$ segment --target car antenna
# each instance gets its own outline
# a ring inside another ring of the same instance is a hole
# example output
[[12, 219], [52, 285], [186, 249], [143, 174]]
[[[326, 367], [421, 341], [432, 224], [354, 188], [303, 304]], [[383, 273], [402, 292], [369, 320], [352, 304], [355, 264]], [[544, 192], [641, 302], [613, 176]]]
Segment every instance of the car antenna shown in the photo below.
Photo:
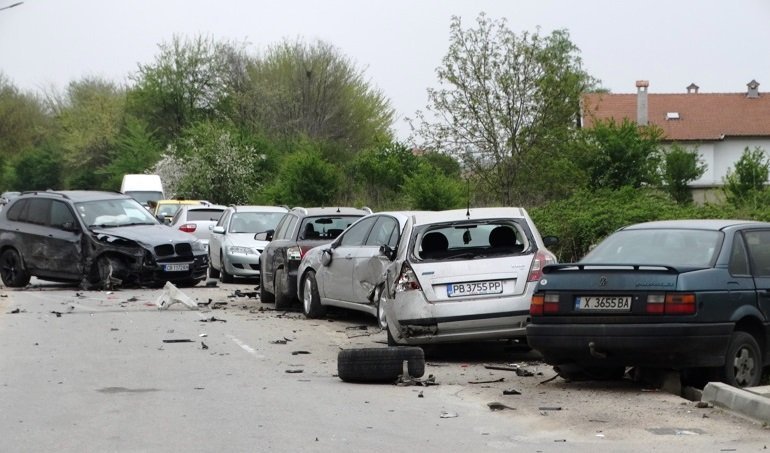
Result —
[[466, 179], [467, 185], [467, 205], [466, 216], [469, 221], [470, 218], [470, 184], [469, 179]]

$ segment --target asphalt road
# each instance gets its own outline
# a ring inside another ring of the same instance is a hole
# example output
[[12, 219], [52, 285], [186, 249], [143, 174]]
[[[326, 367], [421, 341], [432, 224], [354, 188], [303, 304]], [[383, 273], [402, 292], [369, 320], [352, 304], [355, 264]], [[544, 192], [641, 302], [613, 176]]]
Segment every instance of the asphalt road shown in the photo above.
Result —
[[[714, 408], [697, 408], [695, 403], [630, 380], [610, 382], [565, 382], [539, 361], [536, 354], [503, 344], [458, 346], [428, 350], [426, 376], [433, 375], [438, 385], [349, 384], [338, 379], [336, 357], [341, 347], [385, 347], [385, 334], [376, 329], [373, 317], [335, 310], [327, 320], [307, 320], [299, 313], [278, 312], [257, 299], [254, 282], [182, 289], [191, 299], [208, 305], [192, 311], [180, 303], [159, 311], [156, 303], [163, 290], [81, 291], [77, 288], [35, 281], [24, 290], [0, 289], [0, 451], [116, 452], [393, 451], [451, 452], [456, 451], [677, 451], [693, 448], [702, 451], [767, 451], [770, 440], [769, 428]], [[508, 408], [492, 411], [488, 403], [500, 403]], [[520, 373], [499, 368], [525, 369]]]

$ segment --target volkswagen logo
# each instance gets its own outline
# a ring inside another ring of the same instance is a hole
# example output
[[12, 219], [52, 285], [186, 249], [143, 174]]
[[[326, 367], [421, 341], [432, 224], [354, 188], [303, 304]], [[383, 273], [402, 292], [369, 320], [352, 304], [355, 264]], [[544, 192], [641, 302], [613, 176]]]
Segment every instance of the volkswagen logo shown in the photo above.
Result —
[[607, 277], [605, 276], [601, 276], [599, 280], [599, 286], [603, 286], [602, 287], [607, 285]]

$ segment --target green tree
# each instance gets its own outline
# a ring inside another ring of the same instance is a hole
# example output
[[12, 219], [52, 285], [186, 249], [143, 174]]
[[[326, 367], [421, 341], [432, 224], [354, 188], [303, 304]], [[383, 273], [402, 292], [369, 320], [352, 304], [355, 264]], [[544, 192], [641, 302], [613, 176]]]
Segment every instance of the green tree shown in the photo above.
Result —
[[367, 205], [381, 208], [386, 206], [393, 207], [398, 201], [399, 194], [406, 178], [416, 170], [418, 158], [405, 145], [397, 143], [389, 143], [389, 144], [366, 150], [357, 155], [348, 167], [348, 171], [351, 176], [351, 180], [355, 181], [362, 191], [361, 198], [367, 200]]
[[109, 162], [101, 171], [106, 180], [106, 188], [117, 190], [120, 186], [123, 175], [128, 174], [139, 174], [149, 172], [162, 155], [160, 146], [145, 122], [132, 116], [127, 116], [119, 134], [115, 139], [114, 147], [109, 151]]
[[755, 147], [753, 150], [746, 147], [741, 157], [736, 163], [734, 169], [729, 168], [726, 175], [723, 180], [724, 184], [723, 188], [728, 202], [738, 205], [751, 204], [758, 198], [756, 197], [766, 191], [766, 185], [770, 171], [770, 162], [761, 147]]
[[591, 129], [583, 129], [580, 139], [575, 143], [576, 153], [576, 162], [586, 175], [587, 186], [592, 189], [606, 188], [615, 189], [625, 186], [637, 188], [647, 185], [657, 185], [659, 179], [658, 172], [661, 157], [660, 141], [663, 134], [661, 129], [655, 126], [640, 126], [626, 118], [619, 124], [613, 119], [605, 121], [599, 121]]
[[60, 189], [62, 184], [62, 177], [63, 167], [58, 151], [49, 146], [45, 145], [20, 155], [15, 162], [15, 173], [14, 188], [18, 191], [33, 190]]
[[54, 112], [57, 129], [56, 138], [62, 151], [66, 176], [64, 182], [67, 187], [86, 189], [106, 188], [103, 174], [98, 170], [108, 164], [121, 128], [125, 111], [125, 91], [111, 82], [98, 78], [86, 78], [70, 83], [63, 94], [51, 98], [51, 105]]
[[442, 210], [462, 207], [466, 201], [466, 191], [465, 184], [458, 178], [445, 175], [427, 161], [421, 161], [416, 172], [406, 178], [403, 188], [411, 209], [424, 210]]
[[[410, 121], [423, 148], [446, 152], [460, 159], [468, 170], [476, 174], [486, 190], [493, 194], [498, 204], [526, 203], [534, 192], [530, 185], [522, 185], [522, 174], [532, 174], [529, 164], [546, 160], [553, 162], [564, 158], [565, 143], [570, 142], [578, 117], [581, 94], [596, 83], [583, 69], [578, 49], [570, 40], [567, 30], [558, 30], [544, 36], [538, 32], [517, 34], [509, 29], [505, 20], [492, 21], [483, 13], [476, 19], [476, 28], [464, 29], [460, 17], [453, 17], [450, 26], [450, 47], [437, 71], [440, 88], [428, 90], [429, 102], [425, 112], [417, 112], [416, 118]], [[541, 181], [562, 177], [551, 173], [552, 169], [561, 169], [561, 164], [542, 168]]]
[[276, 176], [273, 181], [273, 185], [268, 189], [268, 194], [275, 204], [295, 206], [329, 206], [338, 201], [338, 196], [342, 189], [343, 175], [339, 167], [325, 160], [319, 150], [311, 145], [306, 143], [297, 151], [285, 157]]
[[700, 158], [697, 152], [688, 150], [675, 143], [664, 155], [662, 168], [661, 168], [663, 187], [677, 203], [688, 203], [692, 201], [692, 196], [688, 188], [689, 183], [698, 179], [705, 173], [707, 166]]
[[137, 72], [130, 77], [135, 83], [129, 93], [129, 112], [154, 126], [160, 144], [164, 146], [172, 141], [187, 127], [198, 121], [213, 119], [223, 114], [219, 107], [227, 98], [229, 75], [235, 55], [240, 55], [240, 47], [230, 43], [216, 41], [212, 38], [201, 36], [189, 39], [174, 35], [170, 43], [161, 43], [155, 61], [149, 64], [140, 64]]
[[269, 48], [263, 56], [251, 59], [247, 67], [247, 80], [240, 80], [237, 86], [240, 91], [232, 93], [231, 103], [234, 121], [243, 127], [265, 132], [270, 139], [286, 143], [289, 152], [301, 141], [308, 140], [327, 145], [326, 157], [336, 162], [345, 162], [356, 152], [390, 141], [394, 111], [386, 97], [368, 82], [363, 72], [348, 58], [331, 45], [320, 41], [312, 43], [284, 41]]

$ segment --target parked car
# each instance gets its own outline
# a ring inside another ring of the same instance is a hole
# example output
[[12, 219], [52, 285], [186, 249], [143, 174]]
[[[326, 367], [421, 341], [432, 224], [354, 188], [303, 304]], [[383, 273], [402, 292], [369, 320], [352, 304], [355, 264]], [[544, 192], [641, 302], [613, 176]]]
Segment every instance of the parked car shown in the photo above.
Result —
[[627, 366], [683, 370], [686, 380], [702, 381], [718, 379], [737, 387], [756, 386], [760, 381], [763, 367], [770, 363], [770, 223], [735, 220], [680, 220], [643, 223], [622, 228], [605, 239], [577, 263], [546, 266], [531, 307], [532, 322], [527, 329], [530, 345], [542, 353], [546, 362], [555, 366], [560, 373], [605, 377], [621, 376]]
[[26, 192], [11, 201], [0, 214], [0, 276], [7, 287], [24, 287], [32, 276], [51, 281], [78, 282], [85, 288], [104, 288], [124, 284], [157, 286], [169, 281], [186, 285], [194, 285], [204, 278], [208, 264], [205, 250], [202, 243], [190, 235], [176, 231], [162, 225], [142, 206], [129, 196], [111, 192], [85, 191], [47, 191], [43, 192]]
[[225, 206], [207, 204], [205, 205], [184, 205], [180, 207], [172, 219], [170, 225], [173, 228], [193, 235], [200, 240], [208, 247], [208, 243], [213, 229], [226, 209]]
[[11, 199], [16, 197], [20, 195], [20, 192], [10, 191], [6, 192], [3, 192], [0, 196], [0, 210], [5, 205], [10, 202]]
[[256, 277], [260, 276], [259, 258], [269, 241], [255, 239], [256, 234], [274, 230], [288, 210], [284, 207], [268, 206], [230, 206], [224, 213], [212, 231], [209, 243], [209, 277], [214, 278], [219, 277], [224, 284], [233, 282], [235, 276], [248, 277]]
[[381, 294], [385, 285], [384, 276], [405, 226], [411, 213], [406, 212], [384, 212], [368, 215], [356, 221], [332, 242], [309, 250], [302, 259], [297, 272], [298, 277], [297, 296], [302, 302], [304, 315], [309, 318], [318, 318], [324, 316], [328, 305], [361, 311], [377, 316], [381, 327], [385, 328], [385, 317], [380, 307]]
[[[558, 243], [555, 237], [542, 238], [525, 209], [510, 207], [468, 209], [415, 213], [406, 225], [385, 276], [384, 311], [389, 345], [407, 344], [411, 345], [507, 339], [525, 340], [531, 298], [544, 265], [556, 262], [556, 257], [545, 247]], [[387, 249], [383, 249], [386, 255], [392, 253]]]
[[315, 208], [295, 208], [288, 212], [279, 223], [274, 232], [270, 231], [256, 235], [256, 239], [270, 241], [260, 256], [260, 297], [263, 302], [275, 302], [276, 308], [281, 310], [289, 308], [297, 302], [296, 290], [297, 286], [297, 271], [301, 260], [305, 253], [314, 247], [322, 245], [332, 241], [359, 218], [372, 213], [368, 208], [359, 209], [347, 207], [326, 208], [317, 207]]
[[192, 200], [170, 199], [168, 200], [159, 200], [156, 202], [150, 202], [151, 209], [155, 217], [161, 222], [165, 224], [170, 224], [174, 216], [183, 205], [206, 205], [211, 204], [203, 200]]

